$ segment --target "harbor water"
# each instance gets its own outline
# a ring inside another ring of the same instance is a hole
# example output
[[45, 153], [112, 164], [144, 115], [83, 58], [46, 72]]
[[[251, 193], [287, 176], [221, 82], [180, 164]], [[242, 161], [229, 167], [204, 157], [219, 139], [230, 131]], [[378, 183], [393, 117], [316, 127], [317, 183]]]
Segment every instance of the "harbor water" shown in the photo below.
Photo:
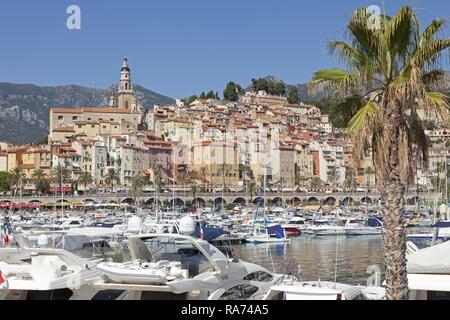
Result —
[[371, 281], [374, 281], [374, 270], [380, 269], [379, 280], [383, 280], [383, 259], [382, 240], [381, 236], [358, 236], [354, 237], [336, 236], [315, 237], [309, 236], [291, 238], [290, 243], [257, 244], [248, 244], [233, 245], [235, 255], [240, 259], [258, 264], [273, 272], [297, 274], [299, 270], [303, 281], [313, 280], [334, 281], [336, 276], [336, 281], [345, 283], [366, 285], [368, 278], [372, 275]]

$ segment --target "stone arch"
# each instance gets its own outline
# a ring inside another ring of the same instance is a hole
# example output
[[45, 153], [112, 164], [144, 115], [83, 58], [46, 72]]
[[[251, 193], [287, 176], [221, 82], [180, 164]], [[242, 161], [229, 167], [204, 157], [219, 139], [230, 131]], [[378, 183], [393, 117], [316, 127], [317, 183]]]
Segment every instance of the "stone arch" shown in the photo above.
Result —
[[307, 201], [308, 204], [311, 205], [316, 205], [320, 204], [320, 202], [318, 198], [316, 197], [309, 197]]
[[222, 204], [222, 202], [225, 207], [227, 205], [227, 201], [223, 198], [221, 197], [219, 197], [214, 199], [214, 207], [216, 207], [216, 208], [223, 205]]
[[362, 197], [361, 199], [361, 203], [365, 203], [371, 205], [373, 204], [373, 200], [369, 197]]
[[192, 203], [192, 206], [202, 208], [206, 207], [206, 200], [200, 197], [196, 197], [198, 198], [193, 199], [191, 203]]
[[174, 202], [176, 207], [178, 206], [179, 207], [184, 207], [185, 205], [185, 201], [184, 201], [180, 198], [173, 198], [169, 200], [168, 199], [168, 204], [171, 206], [173, 206]]
[[126, 198], [124, 199], [120, 202], [124, 204], [126, 203], [130, 205], [133, 205], [134, 203], [134, 199], [130, 198]]
[[324, 205], [333, 206], [335, 206], [337, 202], [337, 199], [334, 197], [327, 197], [323, 202]]
[[341, 201], [341, 204], [345, 206], [346, 205], [353, 204], [355, 202], [353, 198], [350, 196], [346, 196], [348, 197], [344, 197]]
[[263, 205], [264, 201], [265, 200], [261, 197], [257, 197], [253, 199], [252, 203], [256, 205]]
[[238, 205], [243, 205], [245, 206], [247, 202], [246, 201], [243, 197], [236, 197], [238, 198], [234, 199], [233, 203], [237, 205], [240, 204]]
[[281, 206], [283, 203], [283, 199], [280, 197], [276, 197], [272, 199], [271, 202], [272, 205]]
[[301, 205], [302, 202], [300, 198], [298, 197], [294, 197], [288, 200], [287, 201], [288, 204], [291, 205], [296, 206]]

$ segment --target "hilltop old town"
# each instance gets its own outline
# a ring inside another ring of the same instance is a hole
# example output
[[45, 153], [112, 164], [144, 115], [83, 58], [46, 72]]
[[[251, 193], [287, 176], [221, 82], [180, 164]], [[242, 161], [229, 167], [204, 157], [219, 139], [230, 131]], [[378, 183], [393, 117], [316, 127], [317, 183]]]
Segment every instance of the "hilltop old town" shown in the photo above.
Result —
[[[221, 190], [236, 191], [260, 186], [263, 174], [267, 172], [267, 184], [271, 189], [296, 191], [309, 190], [325, 192], [329, 191], [358, 190], [376, 187], [370, 151], [362, 163], [353, 162], [351, 141], [345, 134], [344, 130], [333, 127], [328, 115], [323, 115], [317, 106], [302, 103], [290, 104], [285, 96], [270, 95], [263, 91], [248, 91], [239, 95], [238, 101], [222, 101], [216, 98], [205, 99], [177, 100], [176, 104], [151, 106], [146, 112], [136, 96], [133, 86], [131, 70], [125, 57], [121, 70], [119, 88], [111, 93], [108, 106], [102, 107], [61, 108], [56, 106], [50, 110], [50, 130], [47, 144], [32, 146], [17, 146], [0, 142], [0, 172], [17, 172], [22, 178], [21, 191], [29, 194], [59, 191], [68, 192], [84, 192], [113, 184], [126, 188], [132, 186], [134, 177], [143, 177], [147, 185], [184, 188], [195, 183], [205, 191]], [[416, 180], [412, 185], [426, 190], [432, 187], [433, 178], [446, 158], [450, 158], [450, 148], [444, 143], [450, 139], [450, 131], [437, 123], [435, 128], [426, 132], [433, 146], [429, 151], [430, 162], [429, 171], [418, 171]], [[35, 181], [53, 177], [57, 168], [63, 182], [44, 184], [44, 188]]]

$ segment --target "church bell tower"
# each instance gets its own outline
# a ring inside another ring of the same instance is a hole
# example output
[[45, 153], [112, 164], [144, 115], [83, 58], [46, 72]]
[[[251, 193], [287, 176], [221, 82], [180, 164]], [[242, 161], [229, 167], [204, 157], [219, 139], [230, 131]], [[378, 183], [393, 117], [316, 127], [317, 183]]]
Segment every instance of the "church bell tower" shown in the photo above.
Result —
[[124, 58], [121, 70], [120, 76], [120, 80], [118, 94], [118, 107], [121, 109], [126, 109], [132, 112], [133, 106], [133, 101], [135, 98], [135, 94], [132, 83], [131, 78], [131, 73], [128, 62], [128, 58]]

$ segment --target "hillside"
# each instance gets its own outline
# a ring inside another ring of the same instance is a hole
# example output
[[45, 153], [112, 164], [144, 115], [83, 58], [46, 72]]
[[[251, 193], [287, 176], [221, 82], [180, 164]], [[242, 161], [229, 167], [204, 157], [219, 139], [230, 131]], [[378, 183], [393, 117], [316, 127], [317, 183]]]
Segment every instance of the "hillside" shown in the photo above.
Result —
[[[105, 106], [111, 93], [111, 88], [101, 89], [91, 88], [74, 85], [47, 87], [25, 84], [0, 83], [0, 141], [6, 141], [18, 144], [27, 144], [37, 141], [48, 133], [49, 119], [49, 110], [53, 107], [57, 106], [62, 107], [73, 107], [88, 106], [92, 107]], [[138, 97], [145, 108], [150, 108], [155, 104], [163, 104], [174, 103], [173, 99], [159, 94], [138, 85], [134, 85]]]

